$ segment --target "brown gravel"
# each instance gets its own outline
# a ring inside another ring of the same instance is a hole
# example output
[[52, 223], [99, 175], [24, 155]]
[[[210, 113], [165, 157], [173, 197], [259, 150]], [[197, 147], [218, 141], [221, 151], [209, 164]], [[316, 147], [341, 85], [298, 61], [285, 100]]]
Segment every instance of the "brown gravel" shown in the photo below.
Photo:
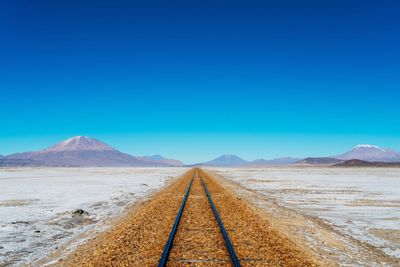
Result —
[[65, 259], [56, 264], [60, 266], [156, 266], [165, 244], [181, 203], [190, 178], [192, 177], [194, 170], [190, 170], [181, 177], [172, 182], [167, 188], [155, 195], [152, 199], [133, 209], [131, 213], [124, 218], [108, 231], [99, 235], [94, 239], [83, 245]]
[[306, 248], [300, 248], [295, 242], [275, 228], [262, 216], [255, 211], [250, 205], [216, 182], [211, 175], [204, 171], [200, 170], [200, 174], [204, 179], [226, 229], [232, 229], [228, 234], [237, 254], [242, 266], [318, 266], [320, 265]]
[[214, 215], [202, 184], [197, 172], [196, 172], [187, 202], [179, 226], [178, 231], [175, 237], [169, 259], [170, 259], [168, 266], [174, 266], [188, 264], [196, 264], [196, 266], [230, 266], [229, 253], [226, 247], [225, 242], [219, 228], [218, 223], [214, 217]]
[[[165, 189], [157, 194], [150, 200], [135, 208], [111, 229], [83, 245], [65, 259], [60, 261], [55, 265], [64, 266], [156, 266], [174, 221], [187, 186], [194, 171], [194, 168], [173, 182]], [[295, 242], [275, 228], [263, 217], [258, 214], [251, 206], [223, 187], [206, 172], [198, 170], [205, 181], [238, 256], [243, 266], [320, 266], [306, 248], [300, 248]], [[199, 178], [196, 176], [185, 207], [170, 256], [169, 266], [230, 266], [229, 257], [223, 239]]]

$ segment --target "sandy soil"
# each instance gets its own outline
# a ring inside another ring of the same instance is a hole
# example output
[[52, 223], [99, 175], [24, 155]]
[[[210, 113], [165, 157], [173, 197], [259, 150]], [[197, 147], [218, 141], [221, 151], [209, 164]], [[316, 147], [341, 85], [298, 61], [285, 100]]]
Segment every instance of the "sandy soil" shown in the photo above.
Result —
[[[194, 171], [190, 171], [181, 177], [172, 181], [164, 190], [158, 193], [151, 199], [133, 207], [129, 214], [117, 222], [110, 230], [98, 235], [86, 243], [80, 246], [77, 250], [52, 264], [58, 266], [155, 266], [158, 261], [182, 200], [185, 189]], [[233, 192], [237, 189], [234, 185], [221, 178], [215, 179], [210, 174], [203, 172], [204, 178], [231, 239], [239, 258], [244, 266], [322, 266], [327, 265], [316, 258], [313, 251], [300, 243], [294, 238], [284, 233], [285, 228], [276, 223], [270, 218]], [[211, 254], [202, 252], [198, 245], [203, 244], [207, 246], [219, 245], [219, 242], [202, 242], [202, 238], [207, 238], [216, 234], [215, 225], [207, 221], [207, 216], [210, 222], [216, 219], [210, 216], [206, 210], [203, 215], [196, 214], [192, 210], [207, 208], [197, 180], [195, 181], [193, 194], [188, 201], [189, 212], [184, 213], [182, 218], [183, 222], [180, 226], [184, 231], [177, 236], [175, 251], [171, 255], [170, 266], [187, 266], [188, 262], [176, 261], [180, 259], [190, 257], [201, 261], [192, 261], [189, 266], [210, 266], [210, 259], [216, 257], [224, 259], [224, 248], [206, 247], [206, 251], [215, 251]], [[214, 266], [225, 266], [230, 264], [225, 262], [215, 262]], [[199, 238], [191, 238], [193, 231], [200, 233]], [[221, 253], [214, 254], [216, 249], [222, 249]], [[186, 253], [190, 253], [184, 255], [182, 249], [186, 249]], [[187, 252], [190, 246], [194, 251]]]

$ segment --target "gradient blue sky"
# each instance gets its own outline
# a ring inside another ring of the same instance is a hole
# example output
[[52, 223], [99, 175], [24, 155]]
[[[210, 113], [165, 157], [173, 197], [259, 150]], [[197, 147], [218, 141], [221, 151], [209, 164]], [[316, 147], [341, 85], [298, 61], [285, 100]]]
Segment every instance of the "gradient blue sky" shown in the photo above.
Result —
[[206, 160], [224, 153], [233, 153], [248, 159], [287, 156], [330, 155], [340, 153], [359, 143], [371, 143], [400, 150], [400, 1], [369, 1], [339, 0], [291, 1], [285, 0], [265, 1], [142, 1], [102, 0], [34, 1], [6, 0], [0, 2], [0, 154], [40, 149], [73, 135], [86, 135], [100, 139], [123, 151], [138, 155], [157, 153], [191, 162]]

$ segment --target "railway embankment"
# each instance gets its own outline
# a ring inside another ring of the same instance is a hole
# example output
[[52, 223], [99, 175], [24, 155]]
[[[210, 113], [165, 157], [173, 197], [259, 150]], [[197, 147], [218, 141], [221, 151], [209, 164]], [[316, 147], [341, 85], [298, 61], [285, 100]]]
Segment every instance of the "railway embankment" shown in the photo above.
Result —
[[177, 228], [167, 262], [167, 266], [232, 266], [232, 258], [218, 222], [212, 208], [201, 179], [208, 189], [230, 241], [239, 260], [241, 266], [317, 266], [321, 265], [309, 249], [301, 246], [270, 223], [266, 217], [259, 214], [245, 201], [223, 186], [209, 174], [199, 169], [192, 169], [173, 181], [163, 190], [154, 195], [154, 197], [132, 208], [130, 212], [107, 231], [100, 234], [80, 246], [73, 252], [57, 261], [54, 265], [63, 266], [157, 266], [159, 262], [183, 201], [190, 182], [193, 178], [192, 185]]

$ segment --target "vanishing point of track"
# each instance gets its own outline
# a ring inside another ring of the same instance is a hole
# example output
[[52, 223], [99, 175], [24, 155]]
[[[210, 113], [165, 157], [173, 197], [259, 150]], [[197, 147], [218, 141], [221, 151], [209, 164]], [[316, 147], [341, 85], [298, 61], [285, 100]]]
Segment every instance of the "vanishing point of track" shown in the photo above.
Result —
[[[176, 236], [179, 229], [179, 225], [183, 214], [185, 209], [185, 206], [191, 190], [193, 182], [196, 178], [200, 180], [202, 185], [204, 189], [204, 195], [208, 198], [209, 206], [214, 214], [214, 218], [209, 218], [209, 220], [216, 220], [218, 224], [220, 233], [223, 237], [225, 244], [226, 248], [229, 252], [230, 262], [232, 266], [239, 267], [240, 263], [233, 246], [230, 240], [227, 232], [221, 219], [205, 182], [198, 169], [195, 169], [191, 178], [183, 199], [179, 210], [177, 214], [176, 219], [173, 225], [168, 239], [165, 245], [161, 258], [160, 258], [158, 266], [161, 267], [167, 266], [167, 265], [170, 260], [170, 255], [174, 245], [174, 240]], [[179, 259], [183, 262], [203, 262], [205, 263], [211, 260], [202, 259], [200, 256], [200, 259]], [[211, 262], [214, 260], [217, 264], [220, 259], [212, 259]], [[195, 247], [190, 249], [196, 249]], [[197, 212], [201, 212], [200, 210]]]

